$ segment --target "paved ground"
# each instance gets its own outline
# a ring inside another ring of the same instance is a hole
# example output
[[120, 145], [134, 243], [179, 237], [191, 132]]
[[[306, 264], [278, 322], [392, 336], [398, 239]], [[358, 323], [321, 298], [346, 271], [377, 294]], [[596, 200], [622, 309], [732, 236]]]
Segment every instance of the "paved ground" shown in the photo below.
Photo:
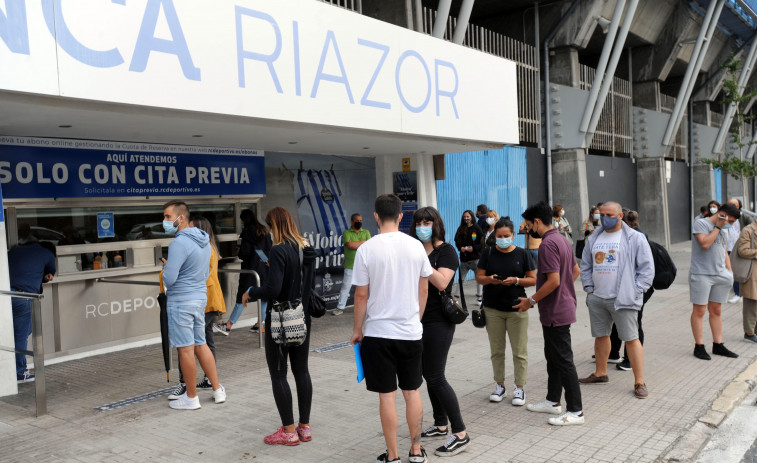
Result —
[[[384, 450], [378, 411], [378, 398], [356, 383], [352, 349], [344, 348], [311, 354], [310, 365], [315, 390], [312, 417], [314, 441], [290, 448], [265, 446], [261, 439], [279, 425], [262, 350], [257, 349], [257, 338], [245, 329], [238, 329], [228, 338], [217, 336], [220, 378], [228, 391], [228, 402], [217, 406], [208, 392], [201, 396], [203, 408], [197, 411], [170, 411], [165, 395], [104, 412], [94, 408], [167, 387], [159, 346], [146, 347], [53, 365], [47, 369], [49, 415], [35, 419], [32, 385], [22, 385], [20, 395], [0, 399], [0, 452], [3, 461], [131, 461], [368, 462]], [[465, 421], [473, 441], [472, 448], [454, 459], [469, 462], [563, 462], [662, 461], [696, 422], [708, 411], [721, 390], [757, 358], [757, 346], [741, 341], [741, 304], [726, 305], [724, 312], [725, 344], [741, 355], [738, 359], [714, 358], [709, 363], [694, 358], [689, 323], [688, 283], [689, 243], [675, 245], [672, 255], [680, 271], [672, 289], [657, 292], [644, 311], [646, 378], [650, 394], [649, 400], [634, 399], [632, 373], [611, 370], [609, 385], [582, 387], [586, 425], [566, 428], [549, 427], [545, 416], [509, 405], [509, 400], [496, 405], [487, 401], [493, 385], [486, 333], [467, 322], [458, 327], [447, 368], [448, 379], [457, 392]], [[546, 373], [540, 325], [535, 308], [530, 320], [529, 335], [530, 366], [526, 390], [528, 402], [539, 401], [546, 395]], [[342, 317], [327, 316], [314, 322], [311, 348], [325, 347], [349, 340], [352, 322], [350, 310]], [[593, 350], [583, 292], [579, 286], [579, 320], [572, 331], [577, 368], [581, 377], [593, 371], [591, 357]], [[409, 437], [406, 425], [400, 428], [401, 455], [407, 455]], [[431, 409], [423, 386], [425, 424], [431, 423]], [[423, 441], [430, 454], [444, 439]], [[508, 389], [512, 389], [512, 366], [507, 359]], [[711, 339], [706, 328], [705, 337], [709, 351]], [[404, 405], [400, 399], [400, 416], [404, 416]]]

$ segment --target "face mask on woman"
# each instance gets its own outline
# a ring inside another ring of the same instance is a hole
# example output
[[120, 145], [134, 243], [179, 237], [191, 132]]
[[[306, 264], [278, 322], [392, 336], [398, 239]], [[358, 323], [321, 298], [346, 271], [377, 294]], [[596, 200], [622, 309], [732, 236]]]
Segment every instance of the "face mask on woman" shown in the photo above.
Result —
[[496, 219], [493, 217], [489, 217], [486, 219], [486, 223], [491, 226], [495, 224], [496, 223]]
[[565, 212], [564, 208], [562, 211], [561, 209], [560, 215], [561, 217], [564, 216]]
[[600, 220], [600, 215], [599, 213], [595, 213], [593, 216], [593, 220], [596, 221]]
[[416, 226], [416, 235], [420, 241], [425, 242], [423, 243], [430, 241], [432, 234], [432, 226]]
[[511, 237], [507, 238], [496, 238], [496, 246], [502, 249], [506, 249], [509, 248], [512, 244], [513, 241]]
[[715, 207], [710, 207], [710, 209], [709, 210], [712, 215], [716, 214], [718, 211], [719, 210]]

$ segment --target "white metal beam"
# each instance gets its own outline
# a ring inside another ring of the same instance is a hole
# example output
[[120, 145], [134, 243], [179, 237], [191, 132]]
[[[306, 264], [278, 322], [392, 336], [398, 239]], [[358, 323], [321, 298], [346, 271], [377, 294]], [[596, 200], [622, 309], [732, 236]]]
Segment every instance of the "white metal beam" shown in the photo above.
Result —
[[436, 38], [443, 38], [445, 33], [451, 5], [451, 0], [440, 0], [439, 3], [436, 16], [434, 22], [432, 36]]
[[457, 21], [452, 39], [452, 42], [458, 44], [462, 44], [464, 40], [470, 17], [475, 0], [463, 0], [457, 19]]
[[[757, 56], [757, 39], [753, 39], [751, 47], [742, 67], [737, 84], [737, 96], [741, 97], [747, 82], [753, 70]], [[712, 153], [722, 153], [724, 150], [725, 140], [736, 112], [736, 104], [732, 102], [727, 109], [722, 123], [713, 146]]]

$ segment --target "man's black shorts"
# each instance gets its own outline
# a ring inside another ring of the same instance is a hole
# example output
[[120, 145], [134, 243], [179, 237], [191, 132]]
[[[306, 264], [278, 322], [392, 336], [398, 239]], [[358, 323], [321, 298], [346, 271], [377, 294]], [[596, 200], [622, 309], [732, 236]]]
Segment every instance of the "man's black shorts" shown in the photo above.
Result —
[[410, 341], [371, 337], [364, 337], [361, 344], [361, 356], [363, 363], [367, 389], [372, 392], [387, 393], [396, 391], [398, 383], [401, 390], [416, 390], [422, 385], [422, 353], [423, 349], [422, 340]]

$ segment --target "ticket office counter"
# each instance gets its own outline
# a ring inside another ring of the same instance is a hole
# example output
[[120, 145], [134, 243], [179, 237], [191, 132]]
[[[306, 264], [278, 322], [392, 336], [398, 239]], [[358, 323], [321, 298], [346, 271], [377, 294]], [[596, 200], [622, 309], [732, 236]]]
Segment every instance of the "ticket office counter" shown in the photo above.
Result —
[[[43, 285], [44, 298], [42, 303], [45, 357], [52, 358], [126, 344], [160, 336], [158, 295], [160, 287], [140, 284], [124, 284], [111, 282], [157, 282], [162, 265], [161, 258], [166, 256], [172, 238], [162, 230], [162, 205], [169, 199], [106, 199], [68, 201], [64, 200], [8, 200], [4, 203], [9, 248], [29, 240], [48, 241], [57, 246], [57, 273], [53, 281]], [[222, 258], [235, 256], [241, 224], [239, 217], [241, 210], [248, 208], [256, 212], [261, 195], [232, 198], [180, 198], [188, 203], [191, 213], [206, 217], [213, 225]], [[231, 310], [235, 304], [238, 279], [235, 273], [219, 273], [227, 310]], [[103, 230], [98, 230], [98, 213], [112, 213], [112, 236], [103, 238]], [[240, 261], [228, 263], [231, 259], [224, 259], [224, 268], [240, 269]], [[241, 319], [258, 316], [254, 310], [246, 310]]]

